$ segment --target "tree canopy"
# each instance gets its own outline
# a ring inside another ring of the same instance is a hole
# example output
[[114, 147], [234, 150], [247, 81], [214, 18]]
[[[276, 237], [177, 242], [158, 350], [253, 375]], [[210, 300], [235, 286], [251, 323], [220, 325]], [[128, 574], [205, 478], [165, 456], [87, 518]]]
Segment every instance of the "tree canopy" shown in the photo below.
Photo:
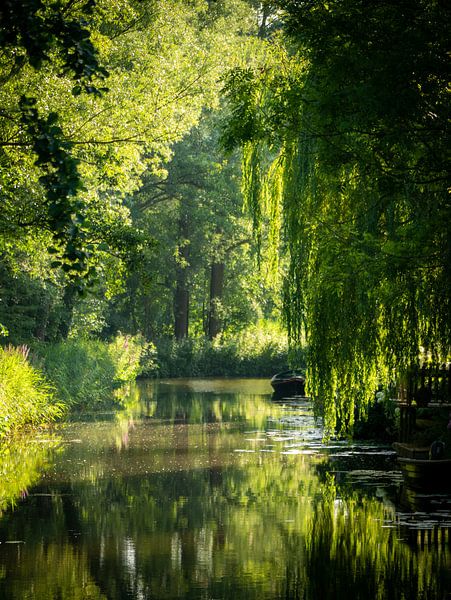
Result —
[[143, 186], [127, 199], [134, 222], [155, 244], [144, 262], [131, 265], [127, 272], [128, 281], [121, 294], [110, 302], [110, 324], [143, 332], [151, 339], [173, 334], [177, 339], [207, 335], [212, 339], [225, 330], [236, 332], [259, 319], [278, 315], [276, 293], [264, 285], [256, 267], [255, 245], [252, 238], [251, 219], [243, 211], [240, 190], [240, 167], [237, 153], [226, 158], [218, 143], [221, 110], [204, 111], [199, 123], [185, 138], [173, 146], [173, 157], [166, 167], [167, 173], [163, 178], [149, 173], [143, 180]]
[[278, 233], [290, 256], [290, 267], [285, 277], [286, 317], [291, 337], [299, 342], [304, 339], [309, 351], [308, 388], [325, 414], [327, 427], [332, 431], [338, 416], [352, 425], [355, 405], [363, 411], [379, 383], [390, 384], [420, 359], [420, 355], [446, 361], [450, 351], [450, 273], [451, 265], [448, 143], [449, 103], [446, 93], [449, 71], [447, 36], [449, 10], [444, 3], [423, 0], [375, 2], [355, 0], [333, 0], [329, 2], [279, 1], [285, 36], [270, 58], [257, 69], [234, 69], [225, 85], [231, 116], [223, 138], [227, 148], [240, 144], [243, 151], [243, 190], [254, 213], [258, 227], [264, 213], [283, 214], [283, 220], [273, 219], [272, 236]]
[[244, 0], [211, 3], [174, 0], [90, 0], [82, 1], [20, 0], [4, 4], [0, 24], [0, 107], [0, 178], [2, 209], [0, 213], [0, 250], [4, 278], [0, 286], [4, 300], [0, 307], [0, 321], [10, 328], [21, 328], [11, 306], [20, 305], [23, 314], [28, 311], [23, 294], [27, 285], [11, 279], [34, 279], [36, 291], [32, 304], [39, 295], [52, 315], [62, 298], [67, 319], [60, 332], [67, 333], [75, 294], [90, 282], [98, 295], [105, 296], [105, 288], [118, 289], [125, 279], [124, 271], [147, 255], [153, 240], [134, 223], [124, 198], [138, 189], [145, 176], [165, 177], [165, 166], [172, 158], [173, 146], [197, 124], [203, 109], [217, 106], [221, 76], [229, 66], [245, 61], [255, 43], [252, 32], [257, 30], [257, 19]]

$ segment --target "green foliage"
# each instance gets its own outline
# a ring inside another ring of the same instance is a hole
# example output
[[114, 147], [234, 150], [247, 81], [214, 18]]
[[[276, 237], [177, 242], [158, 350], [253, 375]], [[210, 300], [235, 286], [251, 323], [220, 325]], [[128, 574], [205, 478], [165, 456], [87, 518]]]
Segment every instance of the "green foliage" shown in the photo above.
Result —
[[[125, 201], [149, 179], [164, 182], [175, 145], [197, 124], [203, 111], [218, 106], [221, 76], [230, 65], [243, 64], [255, 50], [256, 14], [245, 0], [229, 0], [219, 3], [142, 0], [87, 0], [82, 2], [43, 0], [7, 0], [0, 25], [0, 186], [2, 190], [2, 210], [0, 214], [0, 249], [16, 272], [23, 270], [23, 252], [41, 262], [32, 284], [51, 292], [51, 312], [56, 318], [39, 338], [48, 341], [67, 336], [72, 323], [78, 334], [84, 318], [98, 334], [103, 322], [106, 336], [120, 329], [136, 333], [140, 328], [149, 339], [167, 324], [166, 294], [161, 281], [169, 253], [173, 262], [172, 230], [157, 239], [169, 247], [157, 257], [152, 239], [153, 227], [148, 225], [146, 216], [132, 220], [133, 201]], [[212, 171], [228, 172], [216, 155], [208, 164], [204, 152], [202, 157], [191, 156], [190, 178], [197, 166], [200, 183], [206, 183], [202, 200], [212, 191]], [[105, 324], [106, 315], [100, 311], [100, 303], [122, 293], [137, 300], [130, 311], [127, 297], [125, 311], [130, 317], [111, 315], [113, 324]], [[36, 337], [34, 323], [22, 328], [9, 304], [5, 303], [5, 324], [13, 341]], [[190, 186], [186, 180], [178, 186], [177, 199], [192, 196], [197, 182]], [[88, 303], [78, 297], [89, 293], [98, 300], [94, 316], [86, 311]], [[208, 212], [225, 190], [225, 178], [220, 176], [216, 196], [211, 198]], [[173, 216], [170, 212], [157, 226], [158, 234]], [[108, 75], [108, 89], [100, 87]], [[158, 315], [151, 324], [148, 313]], [[19, 304], [26, 305], [25, 293]], [[211, 235], [212, 223], [204, 238]], [[166, 313], [160, 318], [160, 305]]]
[[55, 400], [56, 396], [55, 389], [43, 375], [40, 371], [31, 365], [28, 359], [29, 349], [24, 346], [18, 348], [10, 347], [5, 349], [0, 346], [0, 439], [27, 425], [38, 426], [61, 417], [64, 411], [63, 405]]
[[108, 352], [106, 345], [99, 341], [87, 340], [67, 340], [67, 341], [42, 347], [38, 350], [43, 362], [43, 368], [47, 376], [55, 383], [60, 397], [66, 405], [83, 408], [93, 405], [100, 405], [111, 401], [112, 387], [115, 371], [114, 364]]
[[153, 349], [139, 337], [118, 335], [111, 343], [85, 339], [73, 339], [55, 344], [35, 344], [32, 363], [28, 358], [29, 350], [26, 346], [0, 348], [0, 439], [11, 434], [27, 425], [34, 426], [44, 425], [63, 416], [67, 409], [93, 409], [117, 403], [119, 398], [115, 396], [115, 390], [127, 383], [135, 380], [141, 369], [141, 355], [148, 356], [147, 364], [152, 365], [150, 358]]
[[[45, 229], [54, 235], [49, 249], [55, 255], [51, 268], [61, 268], [73, 278], [92, 273], [98, 246], [105, 241], [114, 251], [118, 236], [105, 234], [105, 229], [114, 229], [110, 213], [115, 213], [116, 226], [123, 220], [119, 199], [125, 191], [135, 190], [146, 167], [159, 171], [163, 161], [169, 158], [171, 145], [195, 124], [203, 105], [213, 103], [217, 95], [217, 70], [223, 68], [219, 60], [218, 40], [222, 35], [221, 24], [213, 18], [205, 32], [203, 21], [207, 8], [198, 3], [188, 5], [175, 1], [135, 3], [131, 0], [118, 4], [107, 0], [54, 3], [48, 0], [21, 0], [17, 2], [7, 1], [0, 27], [0, 41], [3, 51], [0, 63], [0, 77], [4, 85], [1, 92], [0, 139], [2, 170], [1, 180], [5, 201], [5, 210], [0, 221], [0, 235], [29, 236], [36, 229]], [[108, 76], [110, 89], [96, 87], [95, 82]], [[103, 219], [105, 203], [111, 209], [105, 212], [111, 219]], [[228, 41], [237, 40], [236, 26]], [[243, 16], [243, 7], [235, 6]], [[228, 23], [236, 18], [228, 14]]]
[[146, 344], [141, 336], [134, 336], [118, 334], [108, 345], [108, 351], [115, 365], [115, 372], [114, 381], [120, 383], [128, 383], [134, 381], [141, 371], [141, 358], [146, 356], [149, 364], [149, 358], [152, 354], [153, 348], [153, 344]]
[[55, 344], [38, 346], [36, 349], [42, 362], [43, 370], [56, 387], [58, 396], [64, 403], [73, 409], [82, 410], [98, 408], [116, 403], [118, 399], [114, 397], [114, 390], [127, 383], [134, 380], [139, 373], [141, 353], [143, 348], [143, 344], [140, 338], [119, 335], [109, 344], [95, 339], [70, 339]]
[[[60, 255], [54, 266], [61, 266], [75, 278], [87, 270], [87, 252], [84, 247], [86, 234], [80, 226], [85, 218], [86, 206], [80, 197], [76, 198], [83, 185], [78, 159], [74, 155], [73, 143], [68, 138], [62, 127], [59, 112], [40, 105], [36, 96], [28, 95], [33, 88], [20, 90], [20, 84], [32, 72], [45, 71], [52, 67], [56, 77], [66, 76], [68, 80], [76, 83], [71, 94], [78, 95], [83, 91], [89, 94], [102, 95], [92, 80], [107, 77], [107, 72], [99, 63], [97, 51], [92, 42], [87, 18], [92, 16], [95, 0], [89, 0], [74, 10], [41, 0], [22, 0], [11, 2], [7, 0], [1, 23], [0, 36], [3, 52], [0, 68], [3, 81], [9, 84], [8, 109], [12, 113], [2, 112], [2, 118], [7, 120], [0, 124], [0, 138], [2, 147], [26, 146], [28, 157], [39, 176], [35, 184], [41, 191], [33, 190], [33, 196], [38, 199], [39, 211], [26, 226], [39, 225], [53, 233], [55, 246], [60, 250]], [[7, 173], [13, 168], [14, 156], [10, 160], [4, 151], [2, 157], [5, 168], [3, 179], [6, 194], [14, 194], [10, 187], [15, 175]], [[12, 121], [16, 123], [20, 134], [13, 134], [14, 142], [6, 132]]]
[[224, 85], [230, 104], [230, 120], [224, 139], [227, 146], [243, 145], [243, 190], [256, 222], [257, 239], [264, 217], [283, 211], [283, 228], [273, 216], [270, 236], [281, 234], [281, 242], [291, 260], [285, 278], [285, 314], [291, 339], [308, 345], [308, 391], [314, 396], [319, 410], [325, 415], [326, 429], [333, 431], [338, 417], [352, 427], [355, 411], [364, 413], [379, 383], [390, 384], [426, 351], [436, 360], [445, 359], [450, 351], [450, 256], [447, 145], [447, 117], [450, 108], [445, 93], [448, 78], [446, 65], [448, 8], [443, 4], [423, 1], [371, 3], [334, 1], [322, 4], [281, 0], [289, 39], [283, 48], [273, 50], [261, 69], [236, 70]]
[[288, 350], [286, 336], [283, 332], [259, 324], [234, 335], [220, 336], [212, 341], [203, 338], [179, 340], [159, 340], [156, 344], [156, 361], [157, 367], [147, 371], [144, 365], [144, 374], [149, 376], [172, 377], [205, 377], [218, 376], [271, 377], [274, 373], [288, 369]]
[[[31, 342], [36, 339], [52, 339], [56, 338], [61, 315], [59, 290], [56, 283], [45, 279], [32, 271], [30, 262], [17, 255], [13, 258], [10, 254], [9, 260], [0, 260], [0, 322], [6, 329], [4, 335], [6, 342], [15, 345]], [[17, 268], [20, 263], [21, 269]]]
[[[11, 51], [16, 68], [22, 67], [26, 61], [36, 69], [40, 68], [43, 62], [54, 60], [55, 51], [62, 61], [62, 71], [70, 73], [75, 80], [82, 84], [86, 91], [92, 92], [92, 76], [107, 77], [107, 72], [100, 66], [96, 50], [91, 41], [87, 19], [91, 16], [97, 0], [87, 0], [81, 3], [77, 13], [69, 13], [60, 4], [47, 2], [43, 0], [5, 0], [2, 14], [1, 45]], [[73, 94], [79, 93], [77, 88]]]
[[[205, 111], [198, 125], [180, 142], [173, 147], [173, 159], [167, 166], [167, 175], [164, 179], [153, 176], [147, 176], [141, 189], [128, 199], [136, 226], [157, 242], [147, 253], [143, 262], [131, 264], [123, 291], [111, 301], [106, 332], [112, 333], [116, 328], [132, 332], [141, 331], [149, 339], [156, 339], [174, 331], [174, 299], [178, 290], [182, 288], [189, 291], [189, 335], [196, 336], [208, 334], [210, 316], [214, 313], [223, 331], [234, 332], [259, 319], [275, 317], [280, 308], [278, 294], [266, 281], [262, 282], [256, 266], [255, 246], [252, 242], [251, 220], [243, 211], [239, 185], [240, 167], [237, 154], [225, 155], [219, 144], [218, 124], [223, 117], [223, 110]], [[211, 299], [211, 285], [213, 277], [213, 264], [222, 266], [221, 298]]]

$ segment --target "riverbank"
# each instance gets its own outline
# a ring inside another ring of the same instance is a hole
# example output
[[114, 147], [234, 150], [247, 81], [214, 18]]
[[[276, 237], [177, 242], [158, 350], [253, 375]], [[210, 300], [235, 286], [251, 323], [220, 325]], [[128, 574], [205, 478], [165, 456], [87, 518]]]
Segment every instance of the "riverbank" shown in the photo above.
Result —
[[244, 377], [270, 377], [274, 372], [286, 369], [288, 364], [288, 350], [286, 336], [280, 332], [254, 327], [233, 336], [219, 337], [213, 341], [201, 338], [179, 340], [161, 339], [155, 344], [145, 342], [142, 336], [118, 335], [110, 342], [94, 339], [76, 338], [52, 344], [38, 343], [26, 346], [0, 348], [0, 440], [27, 426], [42, 426], [59, 419], [69, 412], [101, 409], [119, 403], [117, 390], [138, 377]]
[[270, 377], [275, 373], [286, 370], [291, 362], [299, 367], [305, 365], [304, 355], [290, 356], [286, 333], [282, 331], [260, 325], [251, 327], [233, 335], [219, 336], [213, 340], [202, 338], [187, 338], [182, 340], [162, 339], [155, 342], [154, 352], [149, 363], [143, 362], [143, 375], [147, 377], [160, 377], [164, 378], [185, 377]]
[[61, 418], [70, 411], [94, 410], [118, 402], [119, 398], [115, 393], [120, 387], [136, 379], [140, 371], [140, 362], [142, 353], [145, 346], [141, 338], [137, 337], [118, 335], [112, 342], [84, 339], [73, 339], [54, 344], [44, 344], [36, 345], [31, 348], [27, 346], [0, 348], [0, 440], [27, 426], [39, 427]]
[[52, 421], [62, 416], [65, 410], [65, 406], [57, 400], [56, 389], [44, 375], [42, 371], [33, 366], [29, 358], [29, 348], [25, 346], [17, 347], [0, 348], [0, 440], [27, 425], [38, 426]]

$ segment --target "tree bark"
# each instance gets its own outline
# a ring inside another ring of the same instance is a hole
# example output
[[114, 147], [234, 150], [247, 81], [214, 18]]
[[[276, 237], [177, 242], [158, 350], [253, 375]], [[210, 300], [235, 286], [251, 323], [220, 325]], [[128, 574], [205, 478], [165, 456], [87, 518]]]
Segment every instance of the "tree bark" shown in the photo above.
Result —
[[40, 302], [39, 311], [37, 315], [37, 322], [34, 334], [37, 339], [41, 341], [45, 341], [47, 334], [47, 329], [49, 321], [50, 316], [51, 304], [49, 296], [44, 296]]
[[189, 321], [189, 291], [181, 283], [177, 282], [177, 286], [174, 301], [174, 315], [175, 319], [174, 324], [174, 337], [179, 340], [188, 337]]
[[61, 320], [59, 326], [59, 333], [62, 339], [67, 339], [72, 323], [73, 317], [73, 313], [75, 305], [77, 292], [76, 288], [72, 283], [68, 283], [64, 289], [63, 300], [63, 308]]
[[220, 315], [218, 312], [219, 305], [223, 300], [225, 262], [215, 262], [211, 264], [210, 285], [210, 299], [208, 325], [208, 335], [209, 339], [213, 339], [222, 331], [222, 323]]
[[174, 295], [174, 337], [178, 340], [188, 337], [189, 329], [189, 292], [188, 288], [189, 244], [187, 243], [188, 237], [189, 221], [187, 213], [180, 216], [179, 225], [179, 239], [181, 242], [178, 249], [178, 259], [176, 269], [176, 287]]

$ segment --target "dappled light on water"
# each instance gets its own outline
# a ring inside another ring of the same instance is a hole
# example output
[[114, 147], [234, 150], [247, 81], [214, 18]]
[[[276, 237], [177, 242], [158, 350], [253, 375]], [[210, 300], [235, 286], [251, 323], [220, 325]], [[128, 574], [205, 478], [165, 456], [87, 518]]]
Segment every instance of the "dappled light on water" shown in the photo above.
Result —
[[6, 511], [0, 523], [0, 597], [7, 599], [91, 598], [130, 599], [141, 598], [238, 599], [443, 598], [451, 591], [451, 498], [432, 498], [434, 509], [418, 510], [406, 496], [391, 448], [372, 443], [354, 444], [336, 439], [323, 444], [321, 423], [315, 420], [307, 402], [272, 402], [268, 383], [260, 380], [182, 380], [141, 383], [133, 389], [126, 407], [118, 413], [99, 414], [59, 427], [59, 448], [46, 447], [48, 459], [39, 463], [39, 473], [28, 480], [26, 497], [17, 496], [17, 506]]

